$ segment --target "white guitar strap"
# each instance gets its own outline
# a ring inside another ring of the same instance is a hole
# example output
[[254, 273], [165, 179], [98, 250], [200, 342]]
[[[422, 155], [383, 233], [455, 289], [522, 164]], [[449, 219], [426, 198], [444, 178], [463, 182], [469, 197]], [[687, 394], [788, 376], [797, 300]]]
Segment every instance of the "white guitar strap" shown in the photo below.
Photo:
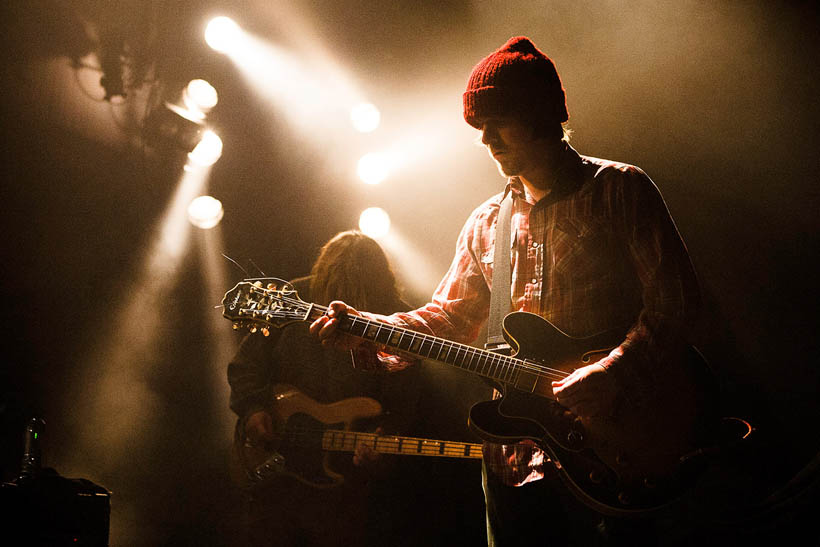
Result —
[[503, 337], [502, 328], [503, 317], [509, 313], [511, 306], [511, 269], [510, 252], [511, 242], [510, 238], [511, 228], [512, 192], [508, 190], [500, 205], [496, 226], [495, 242], [493, 256], [493, 269], [489, 318], [485, 348], [492, 351], [503, 351], [510, 348]]

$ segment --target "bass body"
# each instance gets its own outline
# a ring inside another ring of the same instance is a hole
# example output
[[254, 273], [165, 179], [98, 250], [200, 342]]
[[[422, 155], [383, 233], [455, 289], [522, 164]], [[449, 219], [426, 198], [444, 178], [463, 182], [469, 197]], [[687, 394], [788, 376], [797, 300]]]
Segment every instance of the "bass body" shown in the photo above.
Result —
[[292, 386], [284, 384], [272, 385], [271, 403], [268, 408], [274, 422], [274, 439], [254, 444], [246, 437], [242, 423], [237, 424], [231, 456], [231, 478], [241, 487], [251, 487], [268, 482], [280, 476], [289, 476], [312, 488], [327, 488], [341, 485], [345, 479], [344, 474], [337, 469], [345, 466], [332, 457], [344, 453], [350, 454], [361, 446], [381, 454], [476, 459], [483, 457], [481, 444], [377, 434], [352, 430], [357, 422], [377, 417], [382, 413], [382, 407], [376, 400], [365, 397], [353, 397], [327, 404], [319, 403]]

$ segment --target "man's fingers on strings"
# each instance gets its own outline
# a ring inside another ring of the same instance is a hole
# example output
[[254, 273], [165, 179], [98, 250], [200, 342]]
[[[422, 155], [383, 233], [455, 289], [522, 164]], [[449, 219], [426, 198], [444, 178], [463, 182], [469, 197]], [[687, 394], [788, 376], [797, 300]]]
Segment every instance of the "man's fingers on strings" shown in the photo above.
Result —
[[327, 316], [322, 316], [317, 319], [310, 324], [309, 328], [309, 332], [313, 335], [317, 335], [328, 320]]

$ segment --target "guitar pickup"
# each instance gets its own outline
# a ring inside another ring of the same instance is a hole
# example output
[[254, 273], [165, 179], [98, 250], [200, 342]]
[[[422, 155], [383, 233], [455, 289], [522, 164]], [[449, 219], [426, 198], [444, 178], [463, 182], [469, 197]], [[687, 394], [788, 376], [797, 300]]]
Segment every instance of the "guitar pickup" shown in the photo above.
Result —
[[263, 482], [274, 476], [285, 472], [285, 458], [277, 452], [275, 452], [263, 462], [254, 469], [248, 476], [255, 482]]
[[538, 383], [539, 377], [533, 373], [527, 372], [519, 372], [518, 376], [514, 384], [515, 388], [520, 390], [529, 392], [534, 393], [536, 389]]

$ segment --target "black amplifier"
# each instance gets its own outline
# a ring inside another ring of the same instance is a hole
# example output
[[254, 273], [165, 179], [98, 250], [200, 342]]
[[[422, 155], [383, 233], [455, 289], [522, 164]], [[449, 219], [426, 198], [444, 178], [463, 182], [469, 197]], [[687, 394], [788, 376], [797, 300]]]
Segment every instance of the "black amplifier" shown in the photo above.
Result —
[[37, 476], [26, 480], [0, 484], [0, 544], [10, 546], [47, 546], [51, 547], [74, 546], [107, 547], [109, 539], [110, 495], [108, 490], [85, 479], [68, 479], [44, 468]]

